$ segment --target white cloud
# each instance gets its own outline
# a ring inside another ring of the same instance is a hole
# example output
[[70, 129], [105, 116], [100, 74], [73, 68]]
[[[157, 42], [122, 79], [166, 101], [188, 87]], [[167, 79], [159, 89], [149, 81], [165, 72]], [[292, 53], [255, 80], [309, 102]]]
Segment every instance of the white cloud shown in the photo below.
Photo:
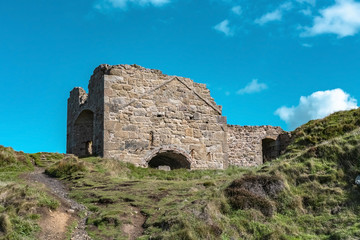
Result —
[[306, 16], [311, 16], [312, 14], [312, 10], [309, 8], [305, 8], [307, 9], [303, 9], [299, 11], [300, 13]]
[[300, 44], [304, 47], [309, 48], [313, 47], [313, 45], [311, 44], [305, 43]]
[[230, 28], [229, 24], [229, 20], [225, 19], [225, 20], [214, 26], [214, 29], [225, 34], [227, 36], [233, 36], [233, 34], [234, 34], [232, 29]]
[[255, 20], [255, 24], [256, 23], [260, 25], [263, 25], [269, 22], [274, 21], [278, 21], [282, 19], [282, 13], [279, 9], [275, 9], [277, 10], [270, 12]]
[[249, 94], [253, 93], [260, 92], [268, 88], [266, 84], [264, 83], [258, 83], [258, 80], [256, 79], [254, 79], [243, 88], [237, 91], [237, 94]]
[[301, 36], [313, 36], [323, 34], [336, 34], [340, 38], [348, 36], [352, 36], [356, 34], [360, 31], [360, 3], [353, 0], [336, 0], [336, 3], [333, 5], [320, 11], [320, 16], [314, 17], [313, 27], [305, 27], [305, 31]]
[[237, 15], [241, 15], [242, 14], [242, 10], [241, 6], [235, 6], [231, 8], [231, 12]]
[[135, 5], [143, 7], [149, 6], [151, 5], [156, 7], [160, 7], [166, 4], [170, 3], [171, 0], [101, 0], [96, 4], [95, 3], [94, 7], [99, 10], [110, 10], [115, 8], [125, 10], [130, 5]]
[[338, 89], [323, 91], [314, 92], [309, 96], [301, 96], [300, 98], [299, 105], [297, 106], [288, 107], [284, 106], [276, 110], [275, 113], [277, 115], [288, 124], [290, 130], [294, 129], [310, 120], [322, 118], [328, 115], [337, 111], [354, 109], [357, 108], [357, 100], [349, 96], [349, 94], [338, 88]]
[[255, 19], [255, 23], [261, 25], [263, 25], [269, 22], [282, 20], [282, 19], [284, 12], [291, 10], [293, 7], [292, 3], [290, 2], [288, 2], [281, 5], [275, 10], [271, 12], [265, 14], [259, 18], [257, 19]]

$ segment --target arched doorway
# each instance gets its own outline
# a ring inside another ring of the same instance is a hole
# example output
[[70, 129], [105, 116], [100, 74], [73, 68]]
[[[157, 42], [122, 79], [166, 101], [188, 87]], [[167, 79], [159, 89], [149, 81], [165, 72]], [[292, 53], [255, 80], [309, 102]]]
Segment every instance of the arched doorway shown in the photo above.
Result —
[[279, 156], [279, 154], [278, 145], [276, 140], [271, 138], [266, 138], [262, 140], [262, 147], [263, 163], [264, 163], [273, 159]]
[[157, 168], [160, 166], [166, 166], [170, 167], [170, 170], [183, 168], [190, 169], [190, 163], [185, 156], [179, 153], [174, 152], [170, 151], [166, 151], [168, 152], [163, 152], [156, 155], [148, 162], [148, 166], [152, 168]]
[[145, 159], [145, 163], [146, 161], [148, 167], [154, 168], [165, 169], [167, 168], [172, 170], [175, 169], [185, 168], [186, 169], [191, 169], [191, 157], [187, 152], [180, 148], [169, 145], [170, 146], [165, 146], [159, 147], [155, 149], [148, 153], [147, 157]]
[[83, 110], [79, 115], [74, 124], [74, 137], [75, 147], [73, 153], [78, 156], [81, 157], [85, 157], [90, 156], [94, 154], [93, 147], [93, 130], [94, 118], [94, 114], [92, 111], [88, 110]]

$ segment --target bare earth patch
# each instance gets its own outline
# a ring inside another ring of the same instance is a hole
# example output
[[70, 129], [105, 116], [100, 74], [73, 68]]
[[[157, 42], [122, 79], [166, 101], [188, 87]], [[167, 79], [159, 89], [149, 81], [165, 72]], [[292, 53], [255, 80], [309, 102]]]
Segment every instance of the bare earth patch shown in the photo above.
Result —
[[29, 184], [44, 184], [46, 191], [57, 199], [61, 204], [59, 208], [53, 211], [45, 208], [41, 208], [38, 213], [42, 216], [39, 223], [41, 231], [37, 237], [42, 240], [55, 239], [66, 239], [66, 235], [68, 228], [74, 221], [78, 222], [77, 226], [71, 236], [71, 240], [91, 240], [86, 231], [85, 228], [86, 217], [80, 220], [76, 213], [83, 210], [87, 216], [88, 212], [84, 206], [76, 202], [68, 197], [68, 192], [66, 188], [59, 180], [51, 178], [44, 174], [42, 168], [37, 168], [34, 172], [28, 173], [22, 176], [27, 182]]
[[144, 223], [146, 219], [144, 215], [141, 213], [139, 209], [135, 207], [131, 207], [132, 211], [132, 215], [130, 219], [131, 223], [125, 224], [122, 225], [122, 232], [126, 235], [127, 235], [129, 240], [134, 240], [142, 235], [144, 230], [142, 226]]
[[39, 223], [41, 230], [40, 234], [38, 235], [38, 239], [65, 239], [66, 237], [66, 233], [68, 224], [71, 224], [73, 217], [68, 213], [61, 207], [60, 209], [54, 211], [47, 209], [42, 209], [41, 213], [42, 217]]

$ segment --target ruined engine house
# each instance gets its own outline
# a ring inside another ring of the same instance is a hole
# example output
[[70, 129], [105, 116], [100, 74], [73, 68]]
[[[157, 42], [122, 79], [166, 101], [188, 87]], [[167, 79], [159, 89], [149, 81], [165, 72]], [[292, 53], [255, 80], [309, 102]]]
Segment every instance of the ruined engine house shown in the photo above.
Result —
[[244, 126], [228, 125], [226, 119], [222, 114], [222, 107], [216, 104], [205, 84], [196, 83], [188, 78], [164, 75], [160, 70], [147, 69], [136, 65], [117, 65], [113, 66], [103, 64], [96, 68], [90, 79], [87, 94], [84, 89], [77, 87], [71, 91], [68, 101], [67, 128], [67, 152], [82, 157], [94, 155], [129, 162], [139, 166], [156, 168], [166, 166], [172, 169], [182, 168], [193, 169], [224, 169], [231, 165], [244, 166], [256, 166], [278, 156], [284, 149], [289, 139], [288, 134], [279, 127], [265, 126]]

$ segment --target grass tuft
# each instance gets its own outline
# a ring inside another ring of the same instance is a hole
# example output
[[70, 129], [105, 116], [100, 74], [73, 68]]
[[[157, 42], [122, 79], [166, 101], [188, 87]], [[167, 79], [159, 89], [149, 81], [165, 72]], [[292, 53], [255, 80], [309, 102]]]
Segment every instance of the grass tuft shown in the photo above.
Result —
[[75, 173], [82, 172], [86, 171], [85, 163], [84, 162], [79, 160], [75, 157], [67, 157], [63, 159], [54, 164], [45, 170], [46, 174], [52, 177], [60, 178], [69, 177], [73, 175]]

